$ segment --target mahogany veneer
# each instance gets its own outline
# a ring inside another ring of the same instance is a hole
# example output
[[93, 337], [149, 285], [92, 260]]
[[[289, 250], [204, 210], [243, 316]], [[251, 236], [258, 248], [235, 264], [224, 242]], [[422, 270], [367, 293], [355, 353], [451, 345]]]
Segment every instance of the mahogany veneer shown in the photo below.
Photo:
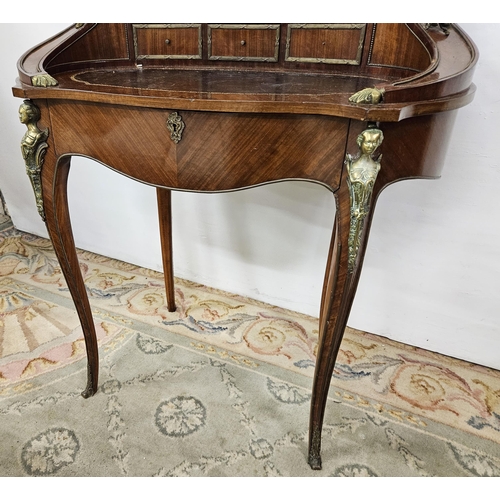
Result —
[[[471, 102], [475, 89], [471, 80], [478, 53], [473, 43], [458, 26], [405, 24], [157, 24], [93, 24], [75, 25], [25, 53], [18, 63], [19, 80], [12, 93], [27, 100], [19, 115], [29, 129], [22, 141], [23, 153], [37, 199], [37, 206], [46, 224], [82, 324], [88, 355], [88, 383], [83, 395], [88, 398], [98, 389], [98, 350], [92, 314], [80, 270], [72, 234], [67, 201], [67, 182], [72, 155], [84, 155], [136, 180], [156, 186], [168, 308], [175, 311], [172, 258], [170, 190], [227, 191], [295, 178], [320, 183], [333, 193], [337, 206], [321, 301], [319, 342], [311, 405], [309, 459], [312, 469], [321, 468], [320, 448], [322, 423], [332, 372], [357, 287], [376, 200], [386, 185], [406, 178], [439, 178], [457, 109]], [[353, 102], [349, 97], [366, 87], [379, 97], [369, 102]]]

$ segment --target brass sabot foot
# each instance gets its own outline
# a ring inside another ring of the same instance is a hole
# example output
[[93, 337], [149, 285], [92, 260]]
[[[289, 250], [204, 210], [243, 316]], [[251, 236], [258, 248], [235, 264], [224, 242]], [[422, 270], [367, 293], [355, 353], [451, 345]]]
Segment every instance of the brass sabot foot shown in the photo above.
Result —
[[308, 459], [308, 464], [309, 464], [312, 470], [320, 470], [322, 469], [322, 465], [321, 456], [319, 455], [314, 454], [314, 456], [311, 452]]
[[95, 394], [96, 391], [91, 387], [86, 387], [86, 388], [81, 394], [83, 398], [87, 399]]
[[87, 385], [83, 392], [81, 393], [82, 397], [86, 399], [94, 395], [97, 391], [96, 383], [95, 385], [94, 382], [94, 378], [91, 370], [89, 365], [87, 368], [88, 372], [87, 383]]

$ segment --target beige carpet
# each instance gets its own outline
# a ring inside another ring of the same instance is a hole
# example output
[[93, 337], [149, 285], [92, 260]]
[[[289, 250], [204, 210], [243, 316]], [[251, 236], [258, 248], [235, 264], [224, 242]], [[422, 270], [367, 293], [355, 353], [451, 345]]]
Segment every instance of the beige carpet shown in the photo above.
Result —
[[311, 471], [306, 462], [308, 412], [318, 330], [317, 319], [181, 280], [176, 280], [177, 312], [167, 312], [161, 274], [87, 252], [80, 252], [81, 267], [91, 299], [99, 339], [101, 368], [98, 394], [86, 401], [79, 395], [86, 382], [85, 350], [78, 319], [49, 241], [15, 230], [6, 218], [0, 226], [0, 476], [500, 476], [500, 372], [404, 345], [374, 335], [348, 329], [342, 344], [331, 387], [322, 446], [323, 471]]

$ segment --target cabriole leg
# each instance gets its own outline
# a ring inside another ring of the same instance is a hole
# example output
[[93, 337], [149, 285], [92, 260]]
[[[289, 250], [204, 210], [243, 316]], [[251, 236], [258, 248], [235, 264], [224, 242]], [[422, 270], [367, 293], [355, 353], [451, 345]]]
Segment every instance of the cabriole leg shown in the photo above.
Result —
[[325, 275], [320, 316], [320, 328], [317, 357], [312, 392], [309, 435], [309, 452], [308, 461], [312, 469], [321, 470], [321, 433], [329, 388], [336, 360], [354, 298], [368, 239], [368, 235], [374, 208], [374, 186], [380, 167], [380, 157], [373, 159], [372, 155], [384, 139], [382, 132], [373, 126], [360, 133], [357, 139], [360, 154], [356, 157], [347, 154], [340, 188], [335, 194], [337, 205], [337, 210]]
[[79, 316], [85, 340], [88, 364], [88, 372], [87, 385], [82, 394], [83, 398], [88, 398], [97, 392], [98, 381], [99, 361], [97, 339], [89, 301], [79, 264], [72, 232], [67, 197], [67, 183], [70, 167], [70, 157], [64, 157], [58, 160], [54, 159], [49, 149], [42, 173], [43, 196], [47, 228], [56, 254]]
[[30, 100], [25, 100], [19, 110], [20, 121], [26, 125], [28, 129], [21, 142], [21, 149], [26, 165], [27, 173], [33, 186], [38, 212], [45, 222], [57, 257], [75, 305], [81, 324], [85, 340], [88, 364], [88, 374], [87, 385], [82, 395], [85, 399], [97, 392], [99, 363], [97, 339], [90, 306], [79, 264], [72, 232], [67, 197], [67, 183], [70, 166], [70, 157], [56, 158], [54, 148], [49, 129], [37, 126], [41, 116], [40, 108]]
[[308, 462], [312, 469], [321, 470], [321, 433], [326, 403], [331, 379], [337, 355], [343, 337], [348, 315], [348, 293], [351, 277], [347, 272], [348, 250], [347, 246], [346, 227], [342, 222], [342, 210], [338, 208], [330, 246], [330, 250], [326, 269], [320, 320], [320, 330], [312, 392], [309, 433], [309, 449]]

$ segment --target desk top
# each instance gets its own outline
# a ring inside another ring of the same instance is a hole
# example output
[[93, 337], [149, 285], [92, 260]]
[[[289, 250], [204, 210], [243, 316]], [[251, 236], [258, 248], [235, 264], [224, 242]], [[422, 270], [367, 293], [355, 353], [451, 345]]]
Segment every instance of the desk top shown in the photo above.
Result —
[[[474, 44], [460, 28], [455, 26], [424, 26], [417, 24], [257, 24], [239, 25], [217, 24], [86, 24], [73, 26], [27, 52], [18, 62], [19, 82], [13, 90], [16, 97], [75, 100], [149, 107], [212, 111], [270, 113], [300, 113], [330, 115], [370, 121], [396, 121], [413, 116], [455, 109], [471, 102], [475, 89], [471, 78], [478, 55]], [[353, 101], [352, 96], [363, 89], [372, 90], [364, 100]]]

